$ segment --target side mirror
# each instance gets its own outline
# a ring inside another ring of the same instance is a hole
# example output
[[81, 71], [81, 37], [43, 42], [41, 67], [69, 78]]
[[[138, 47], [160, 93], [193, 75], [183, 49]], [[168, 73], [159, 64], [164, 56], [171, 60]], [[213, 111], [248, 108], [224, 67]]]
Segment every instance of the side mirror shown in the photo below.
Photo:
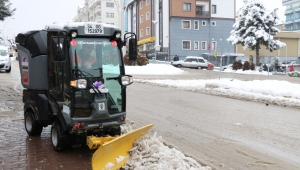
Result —
[[132, 61], [137, 60], [137, 54], [138, 56], [137, 51], [137, 39], [133, 38], [130, 38], [129, 41], [129, 47], [128, 45], [129, 50], [128, 54], [129, 56], [129, 60]]
[[62, 62], [66, 61], [67, 51], [67, 45], [66, 38], [61, 36], [57, 36], [59, 37], [52, 37], [52, 47], [53, 61], [56, 62]]

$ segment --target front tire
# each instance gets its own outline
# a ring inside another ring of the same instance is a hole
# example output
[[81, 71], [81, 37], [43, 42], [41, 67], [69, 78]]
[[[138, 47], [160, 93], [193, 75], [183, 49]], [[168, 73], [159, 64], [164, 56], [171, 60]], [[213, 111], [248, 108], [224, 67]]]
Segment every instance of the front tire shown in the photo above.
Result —
[[43, 126], [37, 123], [32, 112], [31, 111], [27, 111], [29, 112], [26, 112], [24, 120], [25, 120], [25, 128], [27, 133], [31, 136], [40, 136], [43, 129]]
[[66, 149], [67, 147], [67, 139], [66, 135], [62, 134], [62, 132], [58, 122], [56, 121], [52, 124], [51, 131], [51, 142], [54, 150], [57, 151], [61, 151]]
[[179, 64], [179, 65], [176, 66], [179, 68], [183, 67]]
[[11, 65], [7, 71], [6, 69], [6, 73], [10, 73], [11, 71]]

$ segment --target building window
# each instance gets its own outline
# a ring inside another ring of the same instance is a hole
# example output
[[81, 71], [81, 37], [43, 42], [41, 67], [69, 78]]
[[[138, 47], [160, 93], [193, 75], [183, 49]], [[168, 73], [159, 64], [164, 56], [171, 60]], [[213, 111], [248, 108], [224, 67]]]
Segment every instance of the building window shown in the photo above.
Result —
[[202, 21], [202, 26], [206, 26], [206, 21]]
[[150, 35], [150, 27], [147, 27], [146, 30], [146, 35]]
[[108, 13], [107, 11], [106, 16], [108, 18], [114, 18], [114, 13]]
[[114, 3], [108, 2], [106, 2], [106, 7], [109, 7], [114, 8]]
[[216, 21], [212, 21], [211, 26], [216, 26]]
[[199, 21], [194, 21], [194, 28], [195, 30], [199, 30]]
[[150, 13], [148, 11], [146, 14], [146, 20], [149, 20], [150, 18]]
[[207, 42], [206, 41], [202, 41], [201, 44], [201, 50], [206, 50], [207, 48]]
[[215, 50], [217, 46], [217, 42], [216, 41], [212, 41], [212, 46], [211, 50]]
[[191, 29], [191, 21], [187, 20], [183, 20], [182, 23], [182, 29]]
[[191, 41], [185, 40], [183, 40], [182, 43], [182, 49], [185, 50], [190, 50], [191, 48], [191, 43], [190, 45]]
[[140, 18], [140, 23], [143, 23], [143, 15], [141, 15]]
[[150, 0], [146, 0], [146, 5], [147, 7], [150, 3]]
[[194, 41], [194, 50], [199, 50], [199, 41]]
[[144, 8], [143, 7], [143, 1], [140, 1], [140, 9]]
[[183, 5], [183, 11], [191, 11], [191, 3], [188, 3], [184, 2]]
[[144, 31], [143, 33], [143, 29], [141, 29], [140, 32], [140, 37], [143, 37]]
[[217, 12], [217, 6], [216, 5], [212, 5], [212, 14], [216, 14]]

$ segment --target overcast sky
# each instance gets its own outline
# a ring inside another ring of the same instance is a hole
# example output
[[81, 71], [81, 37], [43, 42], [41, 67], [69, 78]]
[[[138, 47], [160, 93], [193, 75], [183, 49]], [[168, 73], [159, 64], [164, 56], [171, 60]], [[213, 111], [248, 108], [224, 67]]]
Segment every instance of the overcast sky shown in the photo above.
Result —
[[[85, 1], [83, 0], [10, 0], [13, 8], [16, 8], [16, 11], [13, 17], [8, 18], [0, 23], [0, 30], [4, 29], [4, 35], [9, 37], [16, 36], [18, 33], [23, 32], [30, 30], [36, 30], [43, 29], [45, 26], [54, 22], [59, 22], [63, 23], [72, 21], [72, 19], [76, 16], [77, 12], [77, 6], [83, 6]], [[272, 0], [272, 4], [270, 0], [261, 0], [264, 4], [268, 3], [268, 8], [269, 10], [273, 9], [277, 7], [280, 8], [279, 13], [280, 20], [284, 20], [284, 12], [285, 8], [281, 4], [282, 0]], [[237, 4], [237, 11], [243, 4], [243, 0], [236, 0]], [[14, 17], [16, 19], [10, 19]]]

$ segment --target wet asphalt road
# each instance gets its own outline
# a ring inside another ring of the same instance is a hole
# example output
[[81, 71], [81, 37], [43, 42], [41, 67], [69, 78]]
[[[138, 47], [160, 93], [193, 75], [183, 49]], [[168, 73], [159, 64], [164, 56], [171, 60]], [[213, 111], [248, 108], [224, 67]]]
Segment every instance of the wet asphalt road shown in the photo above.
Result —
[[20, 83], [20, 75], [17, 63], [17, 61], [12, 61], [12, 72], [10, 73], [1, 72], [0, 75], [0, 170], [54, 170], [58, 169], [91, 170], [91, 160], [93, 152], [87, 147], [85, 147], [70, 149], [66, 151], [58, 153], [53, 150], [50, 139], [50, 126], [44, 128], [41, 137], [34, 137], [28, 136], [24, 128], [22, 94], [22, 87]]
[[[20, 78], [17, 61], [12, 61], [12, 73], [7, 73], [1, 72], [0, 75], [0, 170], [30, 170], [35, 169], [39, 170], [70, 169], [76, 169], [80, 170], [87, 169], [91, 169], [91, 158], [94, 151], [89, 150], [88, 147], [84, 147], [72, 149], [59, 153], [53, 151], [50, 140], [50, 127], [44, 128], [41, 137], [32, 137], [28, 136], [24, 128], [22, 96], [22, 87], [20, 84]], [[179, 75], [157, 76], [151, 76], [135, 75], [134, 78], [147, 79], [192, 79], [219, 78], [219, 72], [215, 71], [209, 71], [209, 75], [207, 70], [184, 69], [186, 73]], [[262, 79], [267, 79], [286, 80], [291, 82], [298, 83], [300, 79], [295, 78], [291, 78], [287, 76], [258, 76], [254, 75], [248, 76], [226, 73], [222, 73], [221, 78], [234, 78], [243, 80]]]

